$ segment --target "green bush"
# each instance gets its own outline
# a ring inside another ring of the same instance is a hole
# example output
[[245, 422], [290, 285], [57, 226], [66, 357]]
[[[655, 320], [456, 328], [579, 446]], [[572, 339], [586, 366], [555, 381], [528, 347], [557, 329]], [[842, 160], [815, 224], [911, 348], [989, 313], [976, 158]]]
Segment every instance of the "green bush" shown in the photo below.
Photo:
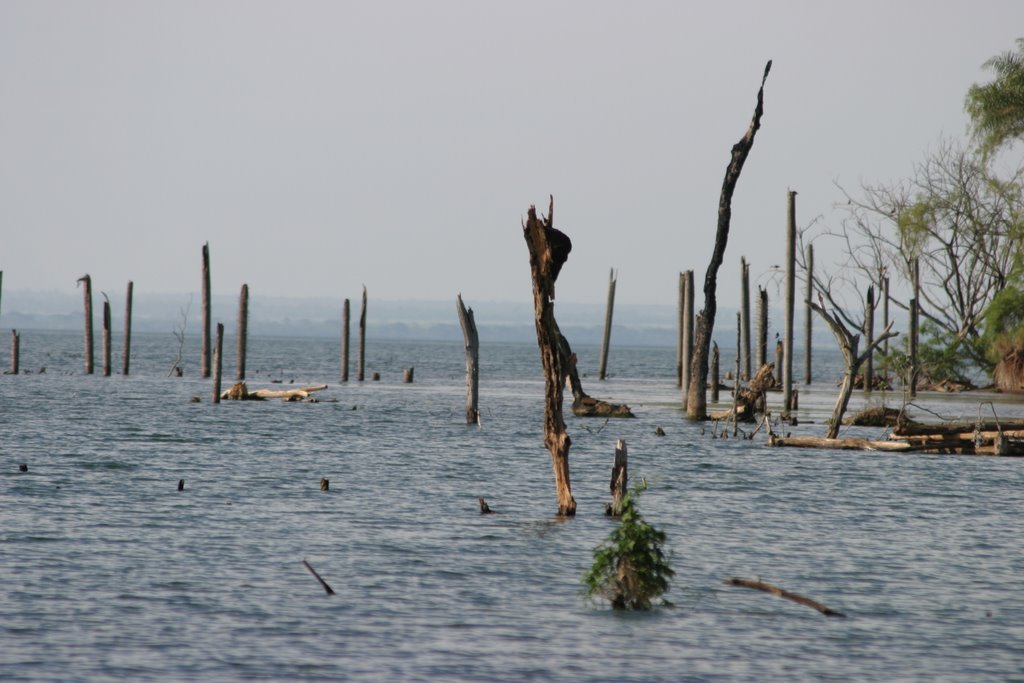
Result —
[[[585, 585], [584, 596], [591, 600], [602, 599], [608, 600], [614, 609], [646, 610], [652, 608], [652, 602], [667, 592], [674, 573], [662, 548], [666, 535], [645, 522], [636, 507], [636, 501], [641, 489], [635, 488], [626, 494], [621, 505], [621, 520], [619, 525], [602, 544], [594, 549], [594, 563], [582, 579]], [[662, 598], [662, 605], [670, 604]]]

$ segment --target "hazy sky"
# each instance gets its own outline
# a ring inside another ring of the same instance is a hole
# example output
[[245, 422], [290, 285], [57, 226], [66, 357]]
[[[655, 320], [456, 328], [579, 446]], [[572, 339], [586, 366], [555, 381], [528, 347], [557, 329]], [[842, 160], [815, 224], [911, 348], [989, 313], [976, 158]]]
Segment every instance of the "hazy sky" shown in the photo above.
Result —
[[603, 302], [610, 267], [619, 268], [618, 302], [675, 304], [678, 271], [693, 267], [701, 280], [712, 250], [720, 186], [731, 148], [747, 129], [765, 61], [775, 60], [766, 86], [764, 121], [738, 186], [720, 296], [736, 300], [738, 260], [746, 254], [756, 278], [782, 259], [786, 188], [797, 189], [799, 224], [820, 214], [834, 222], [835, 185], [902, 178], [940, 136], [964, 137], [963, 97], [970, 84], [990, 77], [979, 65], [1024, 35], [1022, 0], [839, 2], [355, 2], [69, 2], [2, 0], [0, 6], [0, 264], [5, 289], [74, 290], [77, 277], [90, 272], [97, 289], [118, 293], [133, 279], [137, 295], [199, 291], [201, 245], [210, 241], [215, 294], [235, 293], [245, 281], [254, 295], [358, 297], [364, 283], [374, 298], [415, 299], [530, 300], [529, 260], [519, 224], [528, 207], [555, 197], [556, 225], [572, 237], [574, 248], [557, 285], [561, 301]]

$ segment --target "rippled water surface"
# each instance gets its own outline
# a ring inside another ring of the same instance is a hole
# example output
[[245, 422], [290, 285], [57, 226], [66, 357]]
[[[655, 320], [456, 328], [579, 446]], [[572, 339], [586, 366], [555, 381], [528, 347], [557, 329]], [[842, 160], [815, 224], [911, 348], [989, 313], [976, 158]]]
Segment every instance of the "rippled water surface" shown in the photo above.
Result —
[[[712, 439], [711, 427], [685, 422], [679, 413], [672, 349], [612, 349], [610, 381], [583, 378], [589, 393], [630, 403], [639, 419], [605, 422], [567, 417], [577, 518], [557, 521], [550, 461], [542, 442], [542, 384], [536, 347], [495, 344], [481, 349], [481, 427], [464, 425], [464, 370], [461, 344], [373, 343], [367, 350], [367, 370], [381, 372], [381, 381], [338, 385], [338, 344], [327, 340], [253, 339], [248, 363], [250, 388], [328, 382], [320, 403], [230, 402], [214, 405], [193, 361], [182, 378], [166, 377], [177, 350], [170, 335], [138, 338], [131, 377], [84, 376], [77, 335], [24, 331], [22, 366], [33, 373], [0, 377], [0, 677], [4, 680], [463, 680], [514, 681], [1007, 680], [1024, 678], [1024, 552], [1021, 527], [1024, 463], [1020, 459], [767, 449], [761, 440]], [[666, 531], [676, 574], [669, 608], [623, 615], [580, 599], [580, 577], [614, 523], [603, 516], [614, 442], [628, 441], [631, 477], [650, 481], [639, 505], [647, 520]], [[767, 594], [721, 584], [727, 576], [758, 577], [814, 598], [849, 615], [837, 620]], [[800, 433], [822, 434], [824, 407], [833, 399], [830, 381], [803, 391]], [[983, 397], [970, 395], [930, 404], [940, 412], [971, 418]], [[301, 563], [305, 558], [337, 592], [328, 597]], [[596, 367], [595, 349], [579, 349], [581, 369]], [[1020, 405], [1002, 400], [999, 415], [1023, 415]], [[477, 497], [484, 496], [497, 514], [480, 516]], [[415, 366], [415, 384], [401, 384], [402, 368]]]

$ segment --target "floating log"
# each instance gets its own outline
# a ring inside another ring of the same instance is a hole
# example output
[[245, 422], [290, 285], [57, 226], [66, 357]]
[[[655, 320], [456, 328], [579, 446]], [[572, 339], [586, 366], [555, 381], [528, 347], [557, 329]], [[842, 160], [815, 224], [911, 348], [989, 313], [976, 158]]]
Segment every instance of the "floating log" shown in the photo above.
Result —
[[207, 241], [202, 248], [202, 328], [200, 372], [202, 378], [210, 377], [211, 371], [211, 298], [209, 245]]
[[85, 323], [84, 337], [85, 351], [85, 374], [93, 374], [94, 370], [94, 360], [93, 351], [94, 347], [91, 277], [87, 274], [78, 279], [77, 283], [83, 283], [83, 296]]
[[310, 393], [327, 389], [329, 385], [315, 385], [286, 390], [261, 389], [254, 391], [249, 391], [245, 382], [240, 382], [235, 384], [220, 395], [221, 400], [263, 400], [271, 398], [281, 398], [287, 401], [296, 401], [308, 399]]
[[479, 340], [472, 308], [466, 308], [459, 293], [457, 297], [457, 312], [464, 339], [467, 389], [466, 400], [466, 424], [479, 424], [480, 418], [478, 405], [479, 397]]
[[609, 285], [606, 309], [605, 323], [600, 354], [599, 371], [599, 380], [604, 381], [606, 378], [607, 360], [608, 356], [612, 323], [615, 294], [617, 279], [615, 270], [611, 269], [610, 274]]
[[606, 505], [605, 515], [618, 517], [621, 513], [622, 502], [628, 490], [628, 455], [626, 442], [620, 439], [616, 443], [614, 460], [611, 473], [610, 488], [612, 501]]
[[810, 598], [791, 592], [759, 579], [754, 579], [735, 578], [723, 579], [723, 583], [727, 585], [740, 586], [766, 592], [814, 609], [827, 616], [838, 617], [845, 617], [846, 615]]
[[894, 452], [908, 452], [914, 450], [908, 443], [897, 441], [873, 440], [858, 438], [832, 438], [809, 436], [785, 436], [770, 434], [768, 440], [768, 445], [772, 447], [785, 447], [816, 448], [840, 450], [860, 450]]
[[126, 294], [126, 298], [124, 328], [124, 346], [122, 354], [122, 376], [129, 376], [130, 366], [131, 333], [132, 319], [133, 295], [133, 282], [128, 280]]
[[236, 381], [242, 381], [246, 379], [247, 333], [249, 292], [247, 284], [243, 284], [241, 288], [239, 303], [238, 321], [237, 326], [237, 364]]

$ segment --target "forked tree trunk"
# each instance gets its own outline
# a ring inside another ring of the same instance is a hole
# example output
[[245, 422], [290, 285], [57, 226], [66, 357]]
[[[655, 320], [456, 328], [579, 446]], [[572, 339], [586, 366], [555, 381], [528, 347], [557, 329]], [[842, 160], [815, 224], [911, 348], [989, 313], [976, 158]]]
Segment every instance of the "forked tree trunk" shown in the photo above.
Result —
[[535, 206], [530, 207], [522, 230], [528, 247], [532, 279], [536, 331], [545, 379], [545, 400], [544, 423], [545, 444], [551, 456], [555, 481], [559, 515], [570, 516], [575, 514], [576, 504], [571, 491], [568, 460], [571, 440], [566, 430], [562, 410], [564, 381], [567, 374], [568, 359], [560, 352], [560, 333], [554, 314], [555, 281], [571, 250], [571, 239], [553, 227], [553, 200], [552, 196], [547, 217], [538, 217]]
[[466, 408], [466, 418], [467, 424], [475, 424], [479, 422], [479, 411], [478, 407], [479, 393], [479, 339], [472, 309], [465, 307], [460, 293], [457, 297], [457, 311], [464, 339], [467, 385]]
[[690, 383], [686, 408], [688, 418], [698, 420], [707, 419], [707, 382], [709, 366], [710, 345], [717, 311], [716, 289], [718, 271], [722, 263], [728, 239], [731, 219], [731, 201], [738, 179], [751, 148], [763, 114], [763, 89], [772, 64], [770, 59], [765, 67], [752, 120], [745, 134], [732, 148], [731, 159], [726, 171], [721, 191], [715, 244], [711, 261], [706, 272], [704, 286], [705, 301], [695, 335], [694, 354], [691, 363]]

